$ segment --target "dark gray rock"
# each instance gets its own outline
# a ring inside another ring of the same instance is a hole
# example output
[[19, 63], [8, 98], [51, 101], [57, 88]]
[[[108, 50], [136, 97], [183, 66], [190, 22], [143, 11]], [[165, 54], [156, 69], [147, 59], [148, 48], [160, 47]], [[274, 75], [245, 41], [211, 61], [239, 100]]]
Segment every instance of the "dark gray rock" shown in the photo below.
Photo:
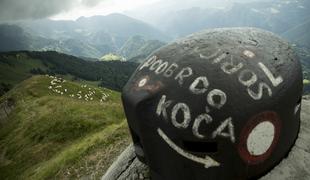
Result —
[[106, 174], [102, 177], [102, 180], [131, 180], [137, 180], [135, 179], [144, 180], [148, 180], [150, 179], [149, 174], [149, 170], [147, 166], [138, 160], [134, 152], [134, 150], [133, 145], [129, 145], [118, 158], [112, 165], [108, 170]]
[[[295, 144], [291, 151], [288, 155], [288, 157], [284, 159], [272, 170], [268, 174], [261, 178], [261, 180], [309, 180], [310, 178], [310, 138], [310, 97], [304, 97], [302, 102], [301, 121], [301, 126], [299, 134]], [[135, 155], [134, 150], [131, 144], [118, 158], [112, 165], [105, 174], [102, 178], [102, 180], [123, 180], [150, 179], [149, 174], [148, 175], [149, 170], [147, 166], [138, 160]]]

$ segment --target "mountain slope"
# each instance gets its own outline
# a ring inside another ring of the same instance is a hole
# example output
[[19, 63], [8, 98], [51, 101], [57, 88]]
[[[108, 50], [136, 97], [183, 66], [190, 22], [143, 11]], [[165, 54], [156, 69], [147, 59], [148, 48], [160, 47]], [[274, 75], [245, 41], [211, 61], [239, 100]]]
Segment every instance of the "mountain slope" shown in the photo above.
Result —
[[23, 29], [15, 25], [12, 25], [0, 24], [0, 52], [3, 51], [22, 50], [28, 49], [30, 48], [29, 44], [31, 41], [32, 40], [28, 37], [30, 36], [24, 32]]
[[310, 20], [309, 20], [290, 29], [284, 33], [283, 32], [282, 36], [290, 41], [298, 44], [302, 46], [304, 46], [310, 48], [310, 34], [309, 36], [310, 28]]
[[51, 50], [60, 52], [81, 57], [99, 58], [109, 53], [116, 53], [130, 37], [138, 35], [143, 37], [147, 40], [154, 39], [164, 41], [170, 40], [169, 38], [157, 29], [139, 20], [120, 14], [112, 14], [105, 16], [82, 17], [74, 21], [57, 21], [44, 19], [42, 20], [37, 20], [20, 22], [10, 25], [4, 24], [0, 26], [0, 52], [3, 51], [29, 50], [42, 51]]
[[112, 62], [93, 62], [80, 59], [76, 57], [51, 51], [45, 52], [35, 52], [21, 51], [19, 52], [12, 52], [0, 53], [0, 83], [4, 83], [14, 85], [31, 76], [34, 74], [49, 74], [53, 75], [56, 74], [64, 76], [69, 79], [73, 79], [75, 80], [80, 79], [95, 82], [99, 85], [117, 90], [121, 90], [121, 89], [137, 66], [135, 63], [114, 61]]
[[165, 45], [165, 43], [161, 41], [155, 40], [148, 40], [141, 36], [132, 36], [127, 40], [121, 48], [118, 53], [125, 57], [130, 61], [139, 63], [143, 60], [154, 51], [161, 47]]
[[[91, 175], [97, 167], [99, 170], [95, 177], [101, 176], [100, 172], [107, 168], [109, 161], [104, 161], [105, 158], [111, 158], [119, 150], [115, 149], [115, 145], [122, 146], [126, 145], [128, 140], [128, 135], [124, 121], [124, 116], [120, 99], [120, 94], [109, 89], [97, 88], [92, 86], [65, 81], [56, 77], [34, 76], [18, 85], [4, 96], [0, 98], [0, 155], [0, 177], [7, 179], [44, 179], [51, 178], [62, 179], [66, 177], [77, 178], [83, 176]], [[8, 106], [7, 101], [11, 109], [7, 115], [2, 114], [4, 105]], [[78, 168], [85, 169], [80, 172], [69, 169], [79, 164]], [[87, 170], [84, 163], [88, 163]], [[113, 153], [109, 153], [112, 149]]]

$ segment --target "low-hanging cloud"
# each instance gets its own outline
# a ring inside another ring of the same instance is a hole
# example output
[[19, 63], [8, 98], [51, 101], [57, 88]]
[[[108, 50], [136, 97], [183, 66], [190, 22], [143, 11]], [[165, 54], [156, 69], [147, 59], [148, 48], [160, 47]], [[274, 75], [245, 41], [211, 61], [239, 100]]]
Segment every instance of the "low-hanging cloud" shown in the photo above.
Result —
[[96, 5], [101, 1], [97, 0], [0, 0], [0, 21], [22, 20], [25, 19], [37, 19], [49, 17], [56, 14], [64, 12], [79, 6], [84, 6], [91, 7]]

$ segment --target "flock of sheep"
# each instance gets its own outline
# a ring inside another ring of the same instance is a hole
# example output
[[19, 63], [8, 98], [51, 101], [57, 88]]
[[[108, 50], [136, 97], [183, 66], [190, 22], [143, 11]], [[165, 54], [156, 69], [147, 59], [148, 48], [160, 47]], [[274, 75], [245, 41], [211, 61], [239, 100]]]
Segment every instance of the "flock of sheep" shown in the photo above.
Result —
[[45, 75], [53, 80], [50, 81], [50, 85], [48, 87], [51, 91], [57, 93], [61, 95], [67, 95], [72, 98], [75, 98], [87, 101], [93, 101], [95, 100], [94, 95], [97, 93], [101, 93], [101, 97], [100, 102], [102, 103], [107, 100], [107, 99], [110, 95], [107, 93], [105, 93], [101, 90], [96, 92], [96, 89], [94, 88], [89, 87], [86, 85], [81, 85], [81, 89], [77, 92], [73, 92], [63, 86], [65, 82], [67, 81], [61, 78], [49, 75]]

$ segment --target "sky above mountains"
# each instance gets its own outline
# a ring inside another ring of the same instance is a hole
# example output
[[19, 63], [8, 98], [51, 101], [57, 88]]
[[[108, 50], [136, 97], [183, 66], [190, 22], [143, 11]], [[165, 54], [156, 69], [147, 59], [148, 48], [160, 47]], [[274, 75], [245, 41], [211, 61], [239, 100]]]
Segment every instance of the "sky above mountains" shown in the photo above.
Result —
[[[205, 7], [222, 8], [234, 2], [244, 2], [259, 1], [257, 0], [146, 0], [76, 0], [50, 0], [46, 1], [38, 0], [0, 0], [0, 21], [4, 22], [18, 20], [37, 19], [48, 18], [60, 20], [67, 19], [73, 20], [83, 16], [87, 17], [97, 15], [106, 15], [112, 13], [126, 13], [138, 17], [144, 16], [149, 11], [156, 7], [161, 10], [173, 9], [178, 10], [183, 8], [198, 7]], [[266, 1], [276, 1], [274, 0], [263, 0]]]
[[120, 12], [132, 10], [132, 9], [155, 2], [160, 0], [147, 0], [149, 1], [141, 0], [50, 0], [46, 1], [38, 0], [0, 0], [0, 21], [24, 20], [27, 19], [40, 19], [44, 18], [61, 19], [76, 19], [82, 16], [104, 15], [116, 12]]

